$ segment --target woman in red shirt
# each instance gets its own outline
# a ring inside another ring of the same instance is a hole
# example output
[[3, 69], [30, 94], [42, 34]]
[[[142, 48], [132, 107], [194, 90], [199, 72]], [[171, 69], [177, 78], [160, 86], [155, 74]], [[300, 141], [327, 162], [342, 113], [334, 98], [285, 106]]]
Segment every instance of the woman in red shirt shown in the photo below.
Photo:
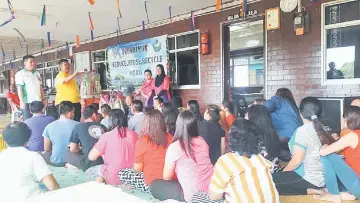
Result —
[[163, 171], [165, 160], [165, 156], [167, 148], [173, 139], [172, 135], [166, 132], [166, 126], [164, 117], [160, 111], [156, 110], [149, 110], [145, 115], [143, 126], [143, 132], [141, 136], [137, 142], [135, 146], [135, 158], [134, 165], [133, 169], [124, 169], [119, 172], [118, 176], [121, 181], [135, 189], [145, 192], [149, 192], [149, 186], [153, 180], [161, 179], [163, 175]]
[[153, 87], [154, 87], [155, 96], [164, 98], [163, 99], [163, 102], [167, 102], [171, 100], [170, 91], [170, 78], [167, 76], [166, 75], [164, 70], [164, 66], [160, 64], [158, 64], [156, 68], [157, 75], [155, 79], [155, 83]]

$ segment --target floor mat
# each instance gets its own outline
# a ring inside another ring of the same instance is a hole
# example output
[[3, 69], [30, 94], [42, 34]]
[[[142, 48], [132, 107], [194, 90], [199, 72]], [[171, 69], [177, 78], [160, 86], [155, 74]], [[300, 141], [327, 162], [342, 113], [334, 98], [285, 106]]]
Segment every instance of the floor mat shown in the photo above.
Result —
[[[60, 188], [64, 188], [83, 183], [90, 181], [87, 177], [83, 171], [76, 169], [70, 169], [63, 167], [57, 167], [49, 166], [49, 167], [52, 171], [55, 178], [59, 184]], [[161, 202], [153, 198], [151, 194], [144, 193], [136, 190], [130, 189], [128, 187], [124, 186], [119, 186], [122, 190], [122, 191], [135, 196], [144, 200], [146, 200], [149, 202]]]

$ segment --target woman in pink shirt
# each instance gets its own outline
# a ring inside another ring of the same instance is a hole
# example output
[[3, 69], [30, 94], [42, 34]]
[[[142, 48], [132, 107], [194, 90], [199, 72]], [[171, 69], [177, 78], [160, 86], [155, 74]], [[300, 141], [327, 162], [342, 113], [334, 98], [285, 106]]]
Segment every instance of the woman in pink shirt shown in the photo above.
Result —
[[121, 184], [117, 177], [118, 172], [122, 169], [127, 168], [131, 168], [134, 163], [135, 146], [138, 136], [135, 132], [128, 129], [127, 126], [127, 117], [123, 111], [119, 109], [112, 109], [109, 118], [109, 132], [103, 134], [90, 152], [88, 156], [89, 160], [96, 160], [102, 155], [104, 160], [104, 165], [95, 166], [88, 169], [85, 173], [92, 179], [97, 181], [101, 183], [105, 182], [111, 185], [117, 185]]
[[[213, 167], [209, 155], [209, 147], [205, 140], [199, 135], [197, 118], [189, 111], [183, 111], [178, 117], [176, 124], [176, 129], [173, 141], [168, 148], [165, 158], [165, 163], [163, 173], [163, 180], [154, 180], [150, 186], [151, 193], [154, 197], [160, 200], [173, 199], [181, 201], [191, 202], [191, 198], [196, 192], [201, 191], [207, 192], [211, 177], [213, 173]], [[176, 172], [178, 181], [171, 180]]]
[[144, 103], [145, 109], [149, 109], [153, 108], [153, 97], [154, 79], [152, 78], [152, 74], [151, 70], [148, 69], [144, 71], [144, 73], [145, 79], [142, 85], [140, 91], [139, 89], [138, 95], [141, 95], [144, 99]]

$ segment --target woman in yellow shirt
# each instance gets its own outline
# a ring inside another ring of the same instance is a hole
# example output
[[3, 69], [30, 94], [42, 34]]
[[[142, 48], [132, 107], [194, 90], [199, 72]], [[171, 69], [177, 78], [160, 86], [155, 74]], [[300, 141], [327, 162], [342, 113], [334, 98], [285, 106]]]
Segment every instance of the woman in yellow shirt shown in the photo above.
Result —
[[70, 69], [68, 60], [66, 59], [60, 59], [58, 63], [59, 65], [60, 71], [57, 75], [55, 81], [55, 85], [57, 93], [56, 94], [55, 103], [56, 107], [58, 105], [63, 101], [68, 101], [72, 102], [75, 108], [75, 113], [74, 120], [79, 121], [80, 121], [81, 115], [81, 111], [80, 96], [78, 87], [76, 83], [75, 78], [78, 73], [77, 71], [70, 75], [69, 72]]

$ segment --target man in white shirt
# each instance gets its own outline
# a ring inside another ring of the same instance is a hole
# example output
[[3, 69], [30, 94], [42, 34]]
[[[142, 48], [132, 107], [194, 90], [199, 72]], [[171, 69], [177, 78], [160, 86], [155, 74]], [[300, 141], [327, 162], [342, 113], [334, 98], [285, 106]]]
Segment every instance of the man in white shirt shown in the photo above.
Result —
[[138, 100], [134, 100], [132, 103], [131, 107], [131, 111], [133, 115], [129, 120], [128, 123], [129, 130], [130, 129], [136, 132], [139, 136], [141, 135], [142, 127], [145, 115], [143, 112], [143, 105], [142, 101]]
[[29, 151], [25, 147], [31, 135], [31, 131], [25, 123], [18, 122], [14, 122], [5, 127], [3, 134], [3, 138], [8, 147], [6, 150], [0, 153], [0, 161], [1, 165], [0, 170], [0, 180], [1, 202], [23, 202], [26, 198], [46, 192], [41, 189], [39, 182], [42, 182], [49, 191], [59, 189], [59, 186], [52, 173], [47, 166], [43, 158], [38, 153]]
[[45, 107], [46, 103], [43, 90], [41, 86], [42, 84], [42, 80], [40, 74], [36, 70], [36, 64], [34, 56], [30, 55], [27, 55], [23, 57], [24, 68], [15, 74], [15, 83], [17, 87], [19, 99], [20, 99], [20, 107], [23, 114], [24, 120], [28, 119], [32, 116], [29, 110], [29, 104], [34, 101], [40, 101], [44, 102]]

